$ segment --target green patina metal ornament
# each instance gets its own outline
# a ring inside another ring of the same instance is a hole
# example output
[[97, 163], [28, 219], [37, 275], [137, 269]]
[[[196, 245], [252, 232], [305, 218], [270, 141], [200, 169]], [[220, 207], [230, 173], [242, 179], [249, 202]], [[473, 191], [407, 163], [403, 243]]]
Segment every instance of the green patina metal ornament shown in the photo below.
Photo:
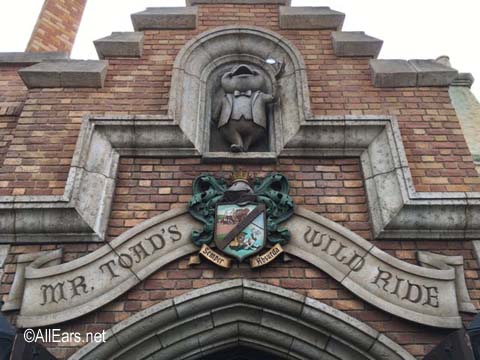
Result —
[[[190, 214], [196, 219], [203, 223], [203, 229], [192, 231], [192, 240], [196, 246], [208, 245], [211, 244], [214, 238], [216, 209], [219, 204], [235, 201], [238, 205], [249, 201], [264, 205], [266, 217], [266, 222], [267, 240], [270, 245], [285, 245], [290, 239], [290, 233], [288, 229], [280, 227], [280, 224], [292, 216], [294, 211], [294, 204], [292, 199], [289, 195], [289, 186], [287, 178], [283, 175], [279, 173], [274, 173], [262, 179], [256, 179], [251, 190], [250, 185], [242, 186], [238, 186], [234, 190], [236, 183], [229, 188], [223, 179], [218, 179], [210, 175], [202, 175], [196, 178], [193, 184], [193, 195], [188, 205]], [[237, 194], [232, 198], [232, 192]], [[246, 180], [242, 182], [246, 185]]]

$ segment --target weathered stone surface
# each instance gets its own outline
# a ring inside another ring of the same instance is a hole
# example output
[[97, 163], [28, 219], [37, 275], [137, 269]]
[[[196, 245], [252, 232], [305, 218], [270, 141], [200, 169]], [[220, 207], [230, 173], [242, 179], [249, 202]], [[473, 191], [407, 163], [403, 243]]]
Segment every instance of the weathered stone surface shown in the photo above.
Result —
[[472, 74], [470, 73], [459, 73], [455, 79], [454, 79], [450, 85], [450, 86], [454, 86], [465, 87], [471, 88], [475, 80]]
[[39, 63], [23, 69], [19, 70], [19, 74], [28, 88], [79, 87], [79, 88], [86, 87], [98, 88], [103, 87], [107, 71], [108, 65], [108, 61], [82, 60], [70, 60], [66, 61], [51, 61]]
[[141, 57], [143, 52], [144, 32], [113, 32], [112, 35], [93, 41], [100, 59], [104, 59], [106, 57]]
[[[37, 257], [32, 264], [33, 257], [19, 258], [22, 262], [5, 310], [21, 309], [16, 324], [21, 327], [33, 327], [50, 325], [79, 317], [100, 307], [121, 295], [166, 264], [198, 250], [191, 240], [191, 230], [201, 225], [183, 208], [177, 208], [151, 219], [129, 230], [111, 242], [86, 256], [67, 263], [47, 268], [62, 255], [58, 250], [44, 254], [33, 254]], [[327, 273], [364, 300], [388, 312], [412, 321], [436, 327], [457, 328], [461, 326], [456, 291], [462, 292], [462, 288], [456, 288], [456, 284], [462, 282], [456, 278], [454, 269], [449, 267], [438, 270], [413, 265], [399, 260], [385, 253], [351, 231], [308, 210], [297, 208], [293, 217], [284, 224], [292, 233], [292, 239], [285, 247], [285, 251], [306, 261]], [[228, 282], [228, 290], [221, 284], [179, 296], [174, 301], [176, 315], [183, 320], [200, 313], [208, 313], [214, 307], [221, 308], [241, 297], [246, 304], [259, 308], [268, 303], [271, 310], [299, 317], [304, 309], [305, 297], [299, 294], [292, 295], [285, 289], [270, 289], [269, 285], [237, 279]], [[461, 292], [459, 296], [466, 305], [468, 301]], [[371, 344], [360, 344], [368, 349]]]
[[302, 259], [321, 269], [340, 282], [351, 291], [366, 301], [388, 312], [415, 322], [437, 327], [458, 328], [462, 326], [456, 294], [455, 275], [453, 268], [438, 270], [416, 266], [399, 260], [380, 250], [364, 239], [333, 222], [302, 208], [297, 208], [294, 216], [284, 224], [291, 231], [292, 239], [285, 247], [285, 251]]
[[372, 83], [377, 87], [398, 87], [449, 86], [457, 76], [458, 72], [452, 68], [433, 60], [378, 60], [374, 59], [370, 61], [370, 67], [372, 75]]
[[337, 31], [332, 33], [332, 40], [335, 56], [346, 57], [363, 56], [376, 58], [381, 50], [383, 44], [382, 40], [367, 35], [363, 32], [345, 32]]
[[370, 60], [370, 65], [372, 76], [372, 82], [375, 87], [413, 87], [417, 85], [417, 71], [407, 60], [378, 60]]
[[[9, 294], [5, 302], [1, 308], [2, 311], [20, 310], [25, 284], [25, 268], [33, 262], [36, 261], [36, 266], [41, 267], [46, 267], [60, 264], [63, 253], [63, 249], [59, 249], [54, 251], [44, 251], [18, 255], [16, 261], [16, 270], [13, 283]], [[38, 261], [39, 258], [41, 262]]]
[[331, 29], [340, 30], [343, 25], [345, 14], [331, 9], [328, 7], [293, 7], [281, 6], [279, 17], [280, 28], [285, 29]]
[[149, 7], [145, 11], [133, 14], [131, 16], [132, 21], [135, 31], [140, 31], [148, 29], [192, 29], [196, 28], [198, 12], [197, 7], [159, 7], [153, 8]]
[[429, 266], [436, 269], [446, 270], [453, 268], [455, 272], [455, 283], [457, 300], [460, 311], [464, 312], [477, 313], [477, 311], [474, 305], [471, 301], [469, 293], [467, 288], [465, 279], [464, 260], [463, 256], [448, 256], [429, 252], [419, 251], [417, 257], [420, 264], [425, 267]]
[[25, 65], [38, 63], [43, 61], [54, 60], [64, 60], [68, 59], [68, 54], [63, 52], [36, 52], [32, 53], [26, 52], [0, 52], [0, 64], [25, 64]]
[[453, 80], [455, 80], [458, 74], [458, 71], [448, 66], [443, 65], [435, 60], [410, 60], [409, 63], [416, 69], [417, 73], [417, 86], [449, 86]]
[[20, 314], [16, 324], [21, 327], [37, 327], [61, 322], [81, 316], [111, 301], [137, 284], [158, 269], [176, 259], [191, 253], [197, 249], [190, 240], [191, 229], [200, 225], [183, 209], [175, 209], [151, 219], [128, 231], [96, 251], [76, 260], [58, 266], [38, 268], [46, 261], [41, 258], [25, 268], [24, 279], [24, 288], [16, 294], [21, 298]]
[[4, 265], [9, 252], [10, 246], [11, 245], [0, 245], [0, 283], [2, 282], [3, 272]]
[[[232, 343], [267, 349], [278, 356], [299, 359], [363, 359], [414, 360], [412, 356], [400, 346], [367, 325], [344, 313], [312, 299], [303, 297], [294, 292], [269, 285], [238, 279], [217, 284], [199, 289], [153, 306], [134, 315], [111, 328], [105, 343], [93, 342], [85, 346], [72, 356], [69, 360], [108, 358], [129, 359], [133, 357], [147, 357], [152, 354], [158, 359], [195, 359], [206, 356], [224, 346]], [[190, 311], [176, 318], [177, 304], [184, 305], [186, 300], [191, 306]], [[253, 299], [262, 299], [252, 306]], [[209, 299], [215, 300], [206, 308]], [[298, 309], [302, 309], [301, 315], [298, 314]], [[269, 299], [275, 299], [274, 305]]]
[[204, 4], [247, 4], [251, 5], [264, 4], [277, 4], [281, 5], [290, 6], [292, 0], [186, 0], [187, 6], [199, 5]]

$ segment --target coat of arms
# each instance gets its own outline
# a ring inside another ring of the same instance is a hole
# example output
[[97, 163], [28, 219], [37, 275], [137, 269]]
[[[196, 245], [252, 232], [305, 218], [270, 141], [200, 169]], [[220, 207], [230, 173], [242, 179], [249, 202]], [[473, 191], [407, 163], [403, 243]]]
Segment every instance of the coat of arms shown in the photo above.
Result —
[[[204, 224], [203, 230], [193, 230], [192, 239], [195, 244], [200, 247], [200, 254], [218, 265], [226, 268], [230, 267], [232, 258], [240, 262], [249, 257], [252, 268], [267, 264], [283, 252], [282, 246], [289, 242], [290, 236], [288, 229], [280, 228], [280, 224], [289, 218], [293, 214], [294, 206], [292, 199], [288, 194], [289, 188], [287, 179], [281, 174], [275, 173], [262, 180], [257, 179], [252, 187], [246, 178], [237, 178], [229, 187], [224, 180], [208, 175], [199, 176], [193, 183], [193, 196], [189, 204], [189, 213]], [[261, 252], [267, 247], [267, 252]], [[191, 262], [198, 262], [197, 258]]]

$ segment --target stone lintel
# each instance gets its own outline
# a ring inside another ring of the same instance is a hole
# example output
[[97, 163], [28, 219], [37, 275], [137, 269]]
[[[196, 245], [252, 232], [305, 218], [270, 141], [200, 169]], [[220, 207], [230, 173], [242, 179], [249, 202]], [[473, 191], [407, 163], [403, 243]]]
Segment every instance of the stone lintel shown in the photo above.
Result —
[[459, 73], [455, 79], [454, 79], [450, 85], [451, 86], [466, 87], [471, 88], [473, 84], [475, 79], [471, 73]]
[[246, 4], [250, 5], [269, 4], [276, 4], [286, 6], [291, 6], [291, 0], [186, 0], [187, 6], [200, 5], [205, 5], [210, 4], [208, 5], [225, 4]]
[[433, 60], [383, 60], [371, 59], [370, 66], [372, 77], [372, 82], [375, 87], [406, 87], [449, 86], [457, 76], [458, 72], [452, 68], [441, 64]]
[[145, 11], [132, 14], [131, 17], [135, 31], [140, 31], [148, 29], [195, 29], [197, 24], [198, 7], [148, 7]]
[[335, 55], [341, 57], [363, 56], [376, 58], [381, 50], [383, 44], [382, 40], [367, 35], [363, 32], [343, 32], [339, 31], [337, 32], [332, 32], [332, 41]]
[[279, 21], [281, 29], [331, 29], [340, 30], [343, 25], [345, 14], [331, 9], [328, 7], [293, 7], [281, 6], [280, 8]]
[[27, 52], [0, 52], [0, 65], [12, 65], [16, 64], [25, 65], [35, 64], [43, 61], [54, 60], [64, 60], [68, 59], [68, 54], [64, 52], [37, 52], [33, 53]]
[[100, 59], [104, 59], [106, 57], [141, 57], [143, 52], [144, 32], [113, 32], [111, 35], [94, 41], [95, 48]]
[[19, 70], [19, 74], [25, 84], [29, 88], [51, 88], [60, 87], [69, 88], [73, 87], [82, 88], [98, 88], [103, 87], [107, 71], [108, 62], [103, 60], [68, 60], [66, 61], [48, 61], [36, 64]]

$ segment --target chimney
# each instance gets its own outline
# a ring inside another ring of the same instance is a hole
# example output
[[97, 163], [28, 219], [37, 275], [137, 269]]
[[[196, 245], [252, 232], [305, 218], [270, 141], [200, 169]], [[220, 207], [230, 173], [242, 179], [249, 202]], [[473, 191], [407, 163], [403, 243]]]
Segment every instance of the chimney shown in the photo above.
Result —
[[70, 55], [86, 4], [87, 0], [45, 0], [45, 1], [39, 16], [26, 49], [26, 52], [64, 52]]

